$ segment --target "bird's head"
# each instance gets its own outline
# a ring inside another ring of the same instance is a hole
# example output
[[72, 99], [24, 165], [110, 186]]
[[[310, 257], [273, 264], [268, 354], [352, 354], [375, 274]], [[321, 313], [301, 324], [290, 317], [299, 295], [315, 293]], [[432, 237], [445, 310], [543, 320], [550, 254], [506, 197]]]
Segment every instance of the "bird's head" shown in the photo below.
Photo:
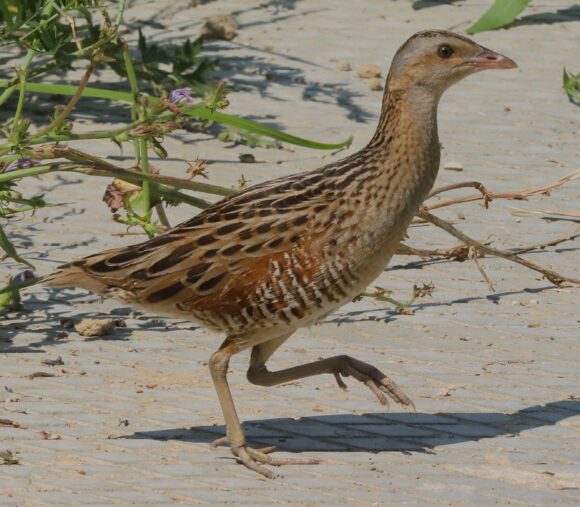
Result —
[[388, 79], [388, 88], [395, 88], [419, 86], [439, 96], [449, 87], [460, 80], [478, 71], [489, 69], [510, 69], [518, 67], [514, 61], [500, 54], [486, 48], [463, 36], [447, 31], [430, 30], [419, 32], [406, 41], [397, 52], [393, 60]]

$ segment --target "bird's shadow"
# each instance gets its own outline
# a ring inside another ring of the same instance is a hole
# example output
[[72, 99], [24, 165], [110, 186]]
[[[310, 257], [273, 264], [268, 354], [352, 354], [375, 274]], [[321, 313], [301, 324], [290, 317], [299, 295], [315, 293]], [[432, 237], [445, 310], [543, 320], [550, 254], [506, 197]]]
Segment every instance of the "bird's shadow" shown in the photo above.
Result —
[[[552, 426], [565, 419], [580, 415], [580, 401], [576, 399], [567, 399], [525, 408], [512, 413], [491, 412], [407, 413], [370, 413], [359, 415], [348, 415], [342, 414], [302, 417], [298, 419], [282, 418], [248, 421], [242, 425], [249, 444], [257, 447], [274, 446], [281, 450], [292, 452], [388, 452], [431, 452], [438, 447], [504, 436], [516, 437], [523, 431], [546, 426]], [[225, 434], [225, 426], [215, 425], [136, 432], [131, 435], [116, 437], [130, 439], [177, 440], [194, 443], [209, 443]]]

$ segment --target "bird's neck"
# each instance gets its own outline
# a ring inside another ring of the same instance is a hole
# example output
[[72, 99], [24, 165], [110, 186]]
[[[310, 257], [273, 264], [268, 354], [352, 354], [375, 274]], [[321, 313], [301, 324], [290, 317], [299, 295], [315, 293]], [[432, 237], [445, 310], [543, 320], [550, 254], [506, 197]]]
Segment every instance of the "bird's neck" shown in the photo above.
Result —
[[[355, 218], [363, 229], [370, 231], [367, 239], [370, 247], [385, 252], [385, 241], [390, 245], [398, 243], [397, 239], [402, 237], [423, 201], [433, 186], [439, 166], [440, 152], [437, 130], [437, 112], [438, 98], [418, 90], [411, 91], [393, 88], [385, 93], [382, 112], [377, 131], [368, 145], [359, 153], [359, 157], [365, 159], [364, 169], [354, 169], [360, 172], [360, 177], [353, 181], [352, 196], [360, 195], [360, 202], [367, 205], [360, 207]], [[379, 254], [384, 257], [391, 255], [387, 252]]]
[[398, 141], [411, 140], [421, 143], [416, 148], [430, 149], [434, 143], [438, 146], [437, 120], [437, 111], [440, 95], [419, 86], [413, 87], [399, 87], [391, 85], [387, 82], [387, 87], [383, 97], [380, 119], [375, 133], [368, 147], [378, 151], [393, 156], [392, 145], [396, 146]]
[[[388, 86], [384, 95], [381, 116], [375, 134], [365, 149], [370, 158], [375, 160], [384, 184], [388, 187], [387, 198], [405, 205], [406, 210], [412, 210], [414, 214], [432, 187], [438, 171], [440, 158], [440, 151], [437, 127], [437, 112], [439, 96], [420, 87], [404, 87]], [[400, 211], [405, 215], [405, 210]]]

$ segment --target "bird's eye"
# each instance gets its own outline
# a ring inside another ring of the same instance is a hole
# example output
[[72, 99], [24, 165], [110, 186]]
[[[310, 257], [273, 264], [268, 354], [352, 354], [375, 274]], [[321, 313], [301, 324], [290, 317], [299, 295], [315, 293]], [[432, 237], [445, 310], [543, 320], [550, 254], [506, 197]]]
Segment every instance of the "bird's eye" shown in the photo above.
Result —
[[438, 48], [438, 56], [444, 59], [450, 58], [453, 54], [454, 52], [452, 48], [447, 45], [443, 45]]

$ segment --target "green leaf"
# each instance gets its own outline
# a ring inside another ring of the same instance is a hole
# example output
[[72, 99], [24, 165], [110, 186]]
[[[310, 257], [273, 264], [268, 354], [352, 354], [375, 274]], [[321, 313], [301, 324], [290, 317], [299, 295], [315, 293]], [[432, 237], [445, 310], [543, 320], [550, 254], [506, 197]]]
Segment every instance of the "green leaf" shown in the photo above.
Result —
[[274, 139], [292, 144], [315, 149], [328, 150], [334, 150], [348, 147], [352, 141], [352, 136], [340, 143], [333, 144], [316, 142], [288, 134], [254, 121], [207, 109], [191, 108], [184, 107], [183, 112], [191, 117], [202, 120], [209, 120], [253, 133], [270, 137]]
[[32, 268], [35, 268], [32, 264], [27, 261], [19, 256], [13, 244], [11, 243], [1, 227], [0, 228], [0, 246], [9, 256], [15, 260]]
[[0, 292], [0, 316], [11, 310], [13, 305], [13, 292], [8, 290], [5, 294]]
[[567, 72], [565, 68], [563, 70], [563, 86], [571, 102], [577, 105], [580, 105], [580, 73], [575, 75]]
[[495, 0], [494, 4], [471, 26], [465, 31], [472, 35], [479, 32], [497, 29], [510, 24], [523, 10], [529, 4], [530, 0]]
[[[329, 150], [335, 150], [350, 146], [353, 136], [339, 143], [320, 143], [288, 134], [254, 121], [196, 106], [191, 107], [183, 106], [183, 113], [189, 116], [201, 120], [208, 120], [229, 126], [289, 143], [314, 149]], [[132, 103], [132, 93], [100, 88], [85, 87], [81, 96], [117, 100]], [[41, 93], [72, 95], [76, 92], [77, 87], [73, 85], [68, 85], [37, 83], [26, 83], [25, 87], [26, 91]], [[159, 99], [150, 96], [150, 104], [158, 103]], [[7, 86], [7, 82], [0, 82], [0, 88]], [[19, 89], [19, 85], [15, 86]]]

